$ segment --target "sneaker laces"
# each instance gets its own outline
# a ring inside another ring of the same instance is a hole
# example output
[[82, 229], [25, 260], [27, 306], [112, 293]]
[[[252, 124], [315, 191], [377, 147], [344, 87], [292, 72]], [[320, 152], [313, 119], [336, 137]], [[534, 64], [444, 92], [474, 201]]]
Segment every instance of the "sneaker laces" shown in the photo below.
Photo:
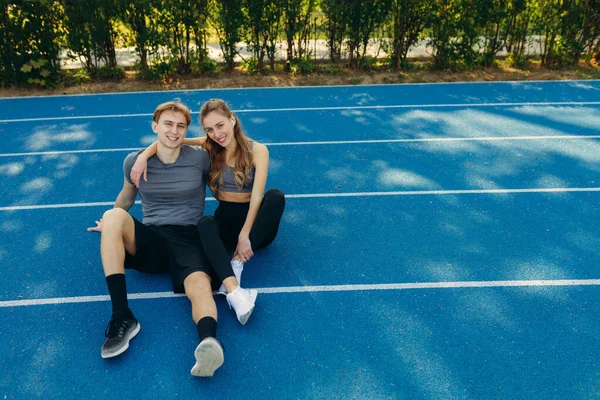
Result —
[[128, 327], [128, 323], [124, 320], [111, 320], [107, 326], [105, 333], [105, 337], [110, 338], [118, 337], [120, 338], [124, 336], [125, 331]]
[[238, 298], [242, 295], [244, 295], [244, 289], [239, 286], [234, 291], [228, 294], [227, 293], [226, 299], [228, 304], [231, 310], [233, 307], [232, 302], [235, 303], [235, 300], [231, 300], [234, 298]]
[[229, 306], [230, 309], [232, 309], [232, 303], [230, 299], [230, 295], [232, 294], [229, 294], [225, 293], [227, 302]]

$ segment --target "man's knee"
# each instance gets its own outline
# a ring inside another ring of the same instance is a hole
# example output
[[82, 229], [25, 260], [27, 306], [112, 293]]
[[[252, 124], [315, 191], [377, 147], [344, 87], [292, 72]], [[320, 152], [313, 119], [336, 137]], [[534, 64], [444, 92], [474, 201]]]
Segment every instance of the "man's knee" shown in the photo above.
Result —
[[188, 298], [193, 301], [193, 300], [208, 296], [212, 297], [211, 279], [207, 274], [203, 272], [198, 271], [192, 273], [184, 280], [184, 284], [185, 292]]
[[102, 221], [102, 227], [103, 231], [106, 229], [112, 229], [117, 228], [122, 229], [125, 225], [125, 224], [131, 217], [129, 213], [123, 209], [119, 208], [114, 208], [107, 211], [103, 214]]

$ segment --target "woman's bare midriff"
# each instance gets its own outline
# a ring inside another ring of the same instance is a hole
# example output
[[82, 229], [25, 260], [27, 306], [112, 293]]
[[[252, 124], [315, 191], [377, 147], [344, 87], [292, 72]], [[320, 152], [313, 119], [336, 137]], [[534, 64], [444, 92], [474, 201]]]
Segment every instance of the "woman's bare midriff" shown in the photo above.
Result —
[[221, 192], [220, 191], [218, 200], [222, 201], [231, 202], [242, 203], [246, 203], [250, 202], [251, 197], [251, 193], [237, 193], [225, 192]]

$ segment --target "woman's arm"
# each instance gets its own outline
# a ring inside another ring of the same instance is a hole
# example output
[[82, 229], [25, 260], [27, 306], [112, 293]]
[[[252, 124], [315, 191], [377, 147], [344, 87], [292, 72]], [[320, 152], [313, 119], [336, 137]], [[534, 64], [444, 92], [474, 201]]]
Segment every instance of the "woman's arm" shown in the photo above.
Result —
[[183, 143], [184, 144], [189, 145], [202, 146], [206, 140], [206, 137], [199, 137], [195, 138], [184, 138]]
[[239, 255], [244, 263], [253, 255], [251, 244], [249, 239], [249, 235], [257, 215], [263, 198], [268, 174], [269, 152], [265, 145], [255, 142], [253, 149], [253, 155], [255, 170], [255, 176], [248, 213], [244, 224], [238, 236], [238, 245], [235, 254]]
[[130, 178], [134, 184], [136, 188], [139, 188], [139, 183], [141, 175], [143, 174], [144, 181], [147, 181], [147, 160], [151, 157], [157, 153], [158, 142], [154, 142], [154, 143], [147, 147], [143, 152], [139, 154], [131, 170], [130, 174]]
[[[147, 160], [151, 157], [157, 153], [158, 142], [154, 142], [154, 143], [147, 147], [138, 157], [131, 170], [130, 177], [136, 187], [139, 188], [139, 181], [141, 176], [143, 175], [144, 180], [147, 181]], [[183, 143], [189, 145], [194, 145], [201, 146], [205, 141], [207, 137], [201, 137], [197, 138], [184, 138]]]

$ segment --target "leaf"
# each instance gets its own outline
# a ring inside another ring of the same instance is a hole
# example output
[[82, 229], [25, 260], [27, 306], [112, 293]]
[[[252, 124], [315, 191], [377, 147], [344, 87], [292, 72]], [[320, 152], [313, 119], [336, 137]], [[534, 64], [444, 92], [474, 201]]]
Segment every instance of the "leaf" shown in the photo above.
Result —
[[39, 69], [40, 68], [48, 62], [44, 59], [40, 59], [36, 61], [34, 60], [30, 61], [30, 63], [35, 69]]
[[21, 68], [21, 72], [23, 72], [28, 73], [32, 71], [32, 66], [28, 64], [24, 64]]

